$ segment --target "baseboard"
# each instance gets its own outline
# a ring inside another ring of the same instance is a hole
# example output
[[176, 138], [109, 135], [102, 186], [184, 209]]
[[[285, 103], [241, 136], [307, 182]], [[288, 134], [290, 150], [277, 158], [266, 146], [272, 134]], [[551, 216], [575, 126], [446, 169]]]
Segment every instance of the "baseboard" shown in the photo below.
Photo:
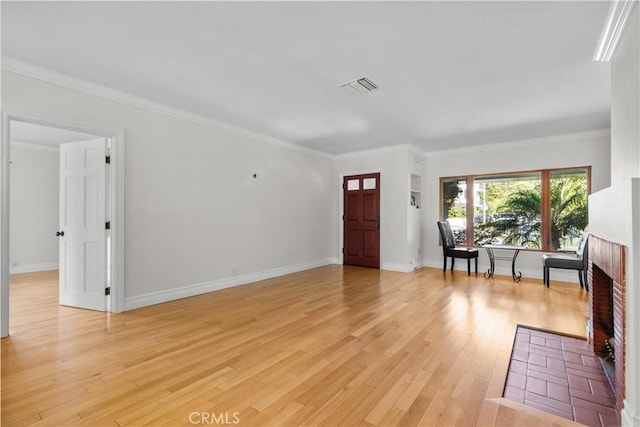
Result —
[[394, 271], [398, 272], [409, 273], [414, 271], [417, 269], [422, 267], [422, 262], [416, 263], [401, 264], [397, 263], [383, 263], [381, 267], [382, 270]]
[[[555, 281], [569, 282], [578, 284], [579, 280], [578, 271], [574, 270], [558, 269], [550, 269], [550, 277], [551, 285]], [[542, 271], [538, 271], [536, 278], [540, 278], [542, 281]]]
[[634, 414], [629, 407], [626, 400], [624, 406], [621, 412], [621, 426], [626, 427], [640, 427], [640, 414]]
[[126, 298], [124, 310], [126, 311], [185, 298], [211, 292], [228, 288], [245, 285], [251, 283], [319, 267], [335, 263], [333, 258], [327, 258], [295, 265], [277, 268], [249, 274], [224, 278], [208, 282], [183, 286], [182, 287]]
[[[577, 271], [560, 269], [551, 269], [550, 273], [551, 285], [555, 281], [574, 283], [578, 284], [579, 280]], [[521, 269], [516, 266], [517, 270], [521, 273], [523, 278], [542, 280], [543, 273], [542, 268], [538, 269]], [[496, 264], [495, 275], [502, 275], [511, 276], [511, 268], [509, 263], [505, 263], [502, 265]], [[436, 260], [423, 260], [423, 266], [426, 267], [437, 268], [442, 269], [443, 265], [442, 259]], [[466, 271], [467, 267], [466, 260], [458, 259], [454, 270]], [[478, 273], [482, 274], [489, 269], [489, 264], [478, 263]], [[475, 270], [472, 262], [472, 272]], [[450, 268], [450, 260], [448, 266], [448, 271]]]
[[59, 262], [52, 262], [50, 263], [30, 264], [18, 265], [10, 267], [10, 274], [30, 273], [35, 272], [54, 270], [59, 270]]

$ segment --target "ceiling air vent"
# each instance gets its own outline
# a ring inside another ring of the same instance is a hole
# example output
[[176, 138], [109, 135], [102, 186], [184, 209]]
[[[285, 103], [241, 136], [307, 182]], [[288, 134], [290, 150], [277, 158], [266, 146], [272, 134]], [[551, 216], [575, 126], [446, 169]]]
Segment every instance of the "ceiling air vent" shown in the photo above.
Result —
[[364, 94], [378, 89], [378, 86], [374, 83], [367, 77], [362, 77], [355, 80], [345, 83], [339, 86], [348, 89], [353, 92], [357, 94]]

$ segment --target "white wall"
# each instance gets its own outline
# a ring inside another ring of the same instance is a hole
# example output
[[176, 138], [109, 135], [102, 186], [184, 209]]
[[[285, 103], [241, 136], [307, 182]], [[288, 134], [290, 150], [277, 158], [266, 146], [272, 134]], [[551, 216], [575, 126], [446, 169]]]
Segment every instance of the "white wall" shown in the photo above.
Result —
[[591, 196], [589, 202], [593, 227], [589, 230], [594, 234], [604, 239], [626, 245], [627, 308], [626, 313], [626, 397], [622, 414], [622, 426], [640, 426], [640, 178], [640, 106], [640, 8], [637, 3], [628, 20], [611, 62], [611, 187]]
[[[530, 141], [526, 144], [502, 144], [481, 148], [476, 151], [468, 151], [453, 150], [449, 152], [427, 153], [423, 193], [429, 203], [424, 203], [425, 226], [424, 235], [425, 258], [424, 262], [426, 266], [442, 268], [442, 250], [439, 244], [439, 236], [436, 224], [439, 218], [439, 177], [519, 171], [580, 166], [592, 166], [592, 193], [608, 186], [610, 182], [610, 139], [608, 134], [598, 133], [558, 137], [535, 141]], [[526, 277], [542, 278], [541, 252], [520, 252], [517, 262], [517, 268]], [[578, 276], [574, 272], [554, 270], [551, 279], [578, 282]], [[511, 267], [509, 262], [498, 262], [496, 266], [498, 274], [511, 274]], [[479, 272], [488, 270], [489, 264], [485, 251], [480, 251]], [[466, 263], [457, 263], [457, 268], [466, 269]]]
[[612, 144], [611, 150], [612, 172], [612, 186], [623, 185], [628, 185], [629, 177], [640, 177], [640, 125], [637, 120], [640, 115], [638, 96], [640, 89], [640, 82], [638, 65], [640, 61], [639, 56], [638, 12], [639, 8], [637, 4], [628, 21], [622, 37], [617, 47], [611, 62], [611, 122]]
[[11, 273], [17, 273], [58, 269], [58, 239], [55, 235], [58, 228], [59, 208], [59, 152], [53, 148], [25, 148], [25, 145], [11, 144], [11, 171], [10, 190], [11, 198], [10, 257]]
[[126, 169], [125, 215], [126, 239], [126, 306], [130, 308], [324, 264], [331, 263], [333, 214], [326, 206], [332, 206], [334, 199], [331, 158], [293, 150], [219, 129], [194, 123], [9, 72], [3, 71], [3, 108], [70, 122], [110, 129], [124, 129]]

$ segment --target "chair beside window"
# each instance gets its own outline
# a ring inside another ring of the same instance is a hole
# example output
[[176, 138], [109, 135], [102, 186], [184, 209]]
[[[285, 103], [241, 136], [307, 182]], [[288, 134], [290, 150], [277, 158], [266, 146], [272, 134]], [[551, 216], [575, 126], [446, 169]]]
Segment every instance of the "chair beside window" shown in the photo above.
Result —
[[437, 222], [442, 243], [444, 263], [443, 272], [445, 272], [447, 267], [447, 258], [451, 257], [451, 270], [453, 270], [456, 257], [459, 258], [467, 259], [468, 275], [471, 273], [471, 259], [475, 259], [475, 272], [477, 275], [478, 269], [478, 259], [479, 253], [477, 248], [459, 247], [455, 246], [455, 236], [449, 223], [446, 220]]
[[546, 287], [550, 287], [550, 276], [549, 272], [551, 268], [569, 269], [578, 271], [580, 286], [589, 292], [588, 281], [588, 240], [589, 236], [588, 229], [586, 227], [579, 241], [577, 250], [575, 254], [545, 254], [542, 256], [543, 272], [543, 282]]

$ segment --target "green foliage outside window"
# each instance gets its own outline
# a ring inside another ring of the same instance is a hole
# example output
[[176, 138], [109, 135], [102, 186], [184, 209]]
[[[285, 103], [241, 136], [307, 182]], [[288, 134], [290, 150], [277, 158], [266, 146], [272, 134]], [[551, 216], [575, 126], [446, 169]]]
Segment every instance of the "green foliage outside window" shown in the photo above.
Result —
[[[587, 188], [585, 176], [572, 176], [556, 179], [552, 178], [550, 196], [551, 212], [550, 223], [551, 235], [550, 246], [552, 250], [562, 249], [562, 239], [571, 239], [579, 236], [587, 225]], [[540, 216], [535, 214], [541, 212], [542, 207], [539, 188], [530, 190], [521, 190], [511, 195], [502, 206], [503, 209], [513, 212], [522, 220], [518, 227], [513, 227], [508, 230], [505, 242], [514, 243], [518, 240], [533, 241], [533, 237], [541, 235], [541, 223]]]
[[[588, 190], [588, 171], [585, 167], [580, 169], [554, 170], [548, 172], [547, 195], [551, 211], [546, 214], [550, 221], [547, 228], [543, 230], [542, 217], [543, 196], [542, 191], [542, 172], [519, 173], [490, 176], [474, 177], [473, 233], [473, 244], [480, 245], [490, 243], [502, 243], [549, 250], [574, 250], [578, 239], [588, 222], [587, 196]], [[466, 218], [467, 209], [465, 200], [453, 201], [460, 193], [457, 182], [462, 182], [462, 177], [443, 181], [443, 195], [454, 196], [448, 205], [443, 199], [443, 211], [445, 218]], [[450, 192], [445, 191], [445, 184], [449, 184]], [[543, 245], [543, 233], [548, 243]]]
[[464, 178], [456, 178], [442, 181], [442, 197], [443, 209], [442, 211], [445, 219], [447, 218], [450, 210], [454, 205], [455, 201], [458, 197], [462, 191], [460, 184], [460, 180]]
[[453, 206], [449, 209], [447, 218], [466, 218], [466, 211], [464, 208], [457, 206]]

